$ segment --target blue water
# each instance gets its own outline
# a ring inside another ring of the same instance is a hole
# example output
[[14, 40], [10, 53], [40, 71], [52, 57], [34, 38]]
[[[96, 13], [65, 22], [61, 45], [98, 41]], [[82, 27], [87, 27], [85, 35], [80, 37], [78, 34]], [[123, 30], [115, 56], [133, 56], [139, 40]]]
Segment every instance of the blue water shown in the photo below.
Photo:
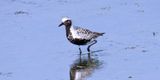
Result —
[[[138, 80], [156, 80], [160, 79], [159, 75], [160, 73], [160, 56], [159, 52], [160, 48], [160, 21], [159, 17], [160, 17], [159, 5], [160, 1], [156, 0], [134, 0], [130, 1], [124, 0], [113, 0], [111, 1], [101, 0], [97, 2], [96, 0], [1, 0], [0, 3], [0, 56], [0, 80], [70, 80], [71, 74], [77, 71], [77, 75], [84, 75], [82, 80], [131, 80], [129, 79]], [[83, 53], [80, 59], [79, 53], [78, 46], [72, 44], [68, 42], [65, 36], [65, 32], [64, 27], [57, 27], [61, 22], [61, 18], [65, 16], [72, 18], [74, 26], [75, 25], [84, 27], [93, 31], [103, 32], [107, 33], [103, 36], [98, 38], [98, 43], [91, 47], [91, 49], [94, 53], [91, 54], [91, 59], [88, 59], [87, 54], [86, 46], [82, 46]], [[77, 78], [81, 78], [80, 76]]]

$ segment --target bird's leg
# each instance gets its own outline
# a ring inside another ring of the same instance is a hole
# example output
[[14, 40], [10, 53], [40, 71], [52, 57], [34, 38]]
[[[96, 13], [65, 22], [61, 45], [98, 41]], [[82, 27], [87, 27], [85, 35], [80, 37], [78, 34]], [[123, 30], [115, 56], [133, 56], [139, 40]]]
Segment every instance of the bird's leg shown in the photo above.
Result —
[[90, 62], [91, 59], [90, 52], [88, 52], [88, 61]]
[[93, 62], [92, 61], [90, 54], [90, 51], [88, 54], [88, 63], [89, 65]]
[[80, 52], [79, 58], [79, 62], [81, 65], [82, 61], [82, 57]]
[[80, 57], [82, 52], [80, 47], [79, 45]]
[[87, 50], [89, 53], [90, 56], [90, 47], [98, 42], [96, 41], [98, 40], [94, 40], [92, 41], [93, 43], [88, 46]]

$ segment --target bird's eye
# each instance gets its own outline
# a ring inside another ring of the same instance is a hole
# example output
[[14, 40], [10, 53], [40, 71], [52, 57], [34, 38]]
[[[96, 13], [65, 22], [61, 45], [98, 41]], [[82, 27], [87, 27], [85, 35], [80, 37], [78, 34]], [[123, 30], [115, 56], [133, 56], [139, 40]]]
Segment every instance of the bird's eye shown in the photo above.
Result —
[[67, 23], [70, 23], [69, 19], [68, 21], [67, 19]]

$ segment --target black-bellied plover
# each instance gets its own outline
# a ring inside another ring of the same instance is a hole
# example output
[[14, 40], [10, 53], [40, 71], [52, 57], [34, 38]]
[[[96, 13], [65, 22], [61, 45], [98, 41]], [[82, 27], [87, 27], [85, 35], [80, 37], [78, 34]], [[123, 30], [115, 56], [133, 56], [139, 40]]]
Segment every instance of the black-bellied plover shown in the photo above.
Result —
[[73, 26], [72, 24], [72, 20], [70, 18], [66, 17], [64, 17], [63, 19], [62, 17], [62, 22], [59, 26], [59, 27], [63, 25], [65, 26], [66, 32], [66, 36], [69, 41], [74, 44], [79, 46], [80, 54], [82, 53], [80, 46], [83, 45], [88, 45], [89, 44], [88, 48], [87, 46], [87, 51], [90, 52], [90, 47], [96, 43], [97, 43], [97, 42], [96, 38], [103, 35], [105, 33], [94, 32], [90, 31], [90, 30], [79, 27]]

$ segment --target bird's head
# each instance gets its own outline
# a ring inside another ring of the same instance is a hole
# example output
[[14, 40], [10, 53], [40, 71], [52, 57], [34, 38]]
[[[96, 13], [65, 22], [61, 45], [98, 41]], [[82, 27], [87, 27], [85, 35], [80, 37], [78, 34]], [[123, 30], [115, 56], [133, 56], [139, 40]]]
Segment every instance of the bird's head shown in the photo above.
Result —
[[59, 24], [59, 27], [63, 25], [67, 27], [69, 27], [73, 24], [72, 23], [71, 19], [67, 17], [63, 17], [62, 20], [61, 24]]

